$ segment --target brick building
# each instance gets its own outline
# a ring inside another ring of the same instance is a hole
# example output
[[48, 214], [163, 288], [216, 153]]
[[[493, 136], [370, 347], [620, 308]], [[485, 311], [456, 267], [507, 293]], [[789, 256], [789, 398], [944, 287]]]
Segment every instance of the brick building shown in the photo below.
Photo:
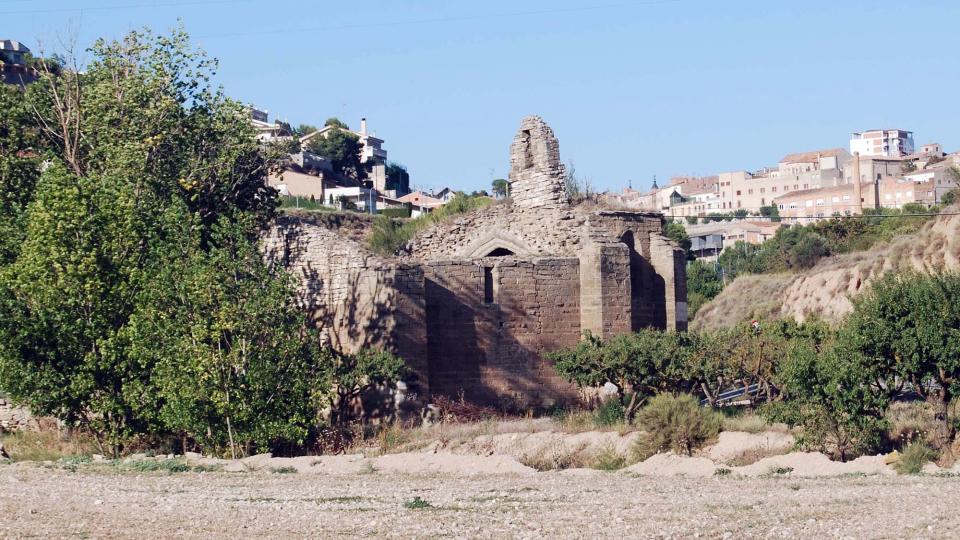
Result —
[[289, 217], [280, 220], [264, 242], [269, 256], [285, 265], [302, 279], [302, 300], [331, 344], [348, 350], [366, 346], [386, 346], [404, 358], [415, 374], [410, 386], [418, 395], [463, 395], [471, 401], [517, 407], [541, 407], [580, 399], [579, 391], [558, 376], [544, 353], [576, 344], [586, 329], [603, 338], [649, 326], [673, 330], [687, 328], [684, 252], [660, 233], [664, 222], [658, 214], [602, 210], [588, 204], [570, 205], [565, 192], [558, 143], [551, 130], [538, 116], [524, 119], [511, 147], [511, 198], [423, 230], [393, 257], [380, 257], [366, 250], [362, 217], [329, 215], [306, 219]]

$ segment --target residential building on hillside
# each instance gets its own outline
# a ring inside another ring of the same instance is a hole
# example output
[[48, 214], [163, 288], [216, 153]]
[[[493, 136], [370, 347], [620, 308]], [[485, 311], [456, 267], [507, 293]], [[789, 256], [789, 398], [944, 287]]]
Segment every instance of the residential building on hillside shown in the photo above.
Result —
[[782, 173], [766, 176], [757, 176], [744, 170], [719, 174], [719, 194], [720, 212], [744, 209], [750, 212], [758, 212], [761, 207], [770, 206], [775, 198], [792, 191], [818, 188], [827, 185], [833, 185], [840, 182], [841, 169], [818, 170], [795, 173]]
[[432, 195], [433, 198], [438, 199], [444, 202], [444, 203], [448, 202], [454, 198], [457, 192], [448, 187], [444, 187], [438, 191], [434, 192]]
[[934, 192], [933, 204], [939, 204], [944, 194], [954, 189], [960, 188], [960, 179], [957, 171], [950, 161], [942, 161], [923, 169], [904, 174], [903, 178], [916, 184], [929, 184], [933, 186]]
[[853, 156], [843, 148], [828, 149], [788, 154], [778, 162], [778, 168], [776, 172], [771, 172], [767, 175], [773, 177], [783, 175], [796, 175], [825, 170], [840, 170], [844, 164]]
[[686, 230], [691, 241], [691, 251], [699, 258], [705, 258], [709, 259], [718, 255], [727, 247], [731, 246], [738, 241], [742, 241], [752, 244], [759, 244], [774, 236], [777, 230], [785, 225], [779, 222], [752, 220], [733, 220], [731, 221], [721, 221], [695, 225], [687, 225]]
[[[886, 178], [896, 178], [903, 175], [905, 162], [903, 158], [897, 157], [875, 156], [868, 156], [860, 155], [859, 160], [860, 182], [874, 181]], [[854, 169], [851, 158], [850, 163], [844, 167], [843, 174], [843, 184], [851, 184], [855, 181], [853, 180]]]
[[442, 200], [436, 198], [419, 191], [412, 192], [397, 199], [401, 202], [409, 203], [431, 209], [442, 206], [446, 203]]
[[13, 84], [23, 86], [36, 81], [38, 77], [36, 70], [29, 65], [30, 49], [17, 40], [0, 40], [0, 82], [7, 84]]
[[[851, 183], [816, 189], [801, 190], [782, 195], [776, 199], [779, 214], [784, 221], [805, 223], [838, 215], [851, 215], [859, 213], [856, 198], [855, 185]], [[936, 195], [933, 181], [912, 181], [908, 179], [890, 177], [871, 182], [862, 182], [861, 187], [861, 204], [864, 209], [882, 207], [898, 209], [909, 203], [916, 203], [928, 205], [934, 204]]]
[[919, 152], [919, 154], [926, 155], [933, 155], [941, 158], [944, 154], [942, 146], [939, 143], [933, 142], [921, 145]]
[[[345, 130], [358, 137], [362, 146], [360, 162], [369, 168], [368, 179], [371, 183], [373, 188], [381, 192], [386, 191], [386, 171], [387, 151], [382, 148], [385, 141], [368, 132], [366, 118], [361, 118], [359, 131]], [[301, 146], [304, 146], [316, 137], [327, 137], [337, 126], [326, 126], [320, 129], [300, 137]]]
[[873, 156], [902, 157], [914, 153], [914, 141], [912, 132], [899, 129], [881, 129], [853, 133], [850, 140], [850, 154], [858, 153], [862, 156]]
[[259, 142], [266, 143], [288, 140], [292, 140], [292, 134], [288, 125], [278, 122], [270, 123], [268, 111], [255, 108], [256, 107], [249, 107], [251, 124], [257, 132], [256, 137]]

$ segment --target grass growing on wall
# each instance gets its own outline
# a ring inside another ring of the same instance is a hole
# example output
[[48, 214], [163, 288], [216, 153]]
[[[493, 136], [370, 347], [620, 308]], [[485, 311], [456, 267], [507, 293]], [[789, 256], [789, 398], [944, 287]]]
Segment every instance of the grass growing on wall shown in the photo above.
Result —
[[487, 206], [493, 202], [493, 198], [482, 196], [474, 196], [458, 193], [449, 203], [429, 213], [410, 220], [397, 220], [381, 215], [375, 219], [372, 232], [368, 239], [368, 244], [372, 250], [382, 255], [392, 255], [418, 232], [434, 224], [439, 223], [452, 216], [463, 214], [473, 210]]

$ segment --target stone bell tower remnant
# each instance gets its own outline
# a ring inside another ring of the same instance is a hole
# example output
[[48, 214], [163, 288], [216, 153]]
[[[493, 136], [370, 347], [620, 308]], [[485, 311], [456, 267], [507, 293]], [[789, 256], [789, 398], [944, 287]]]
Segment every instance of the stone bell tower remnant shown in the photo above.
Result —
[[511, 198], [519, 208], [558, 208], [566, 205], [568, 200], [565, 188], [565, 168], [559, 158], [559, 143], [552, 130], [539, 116], [529, 116], [524, 118], [510, 148], [510, 170], [509, 177]]

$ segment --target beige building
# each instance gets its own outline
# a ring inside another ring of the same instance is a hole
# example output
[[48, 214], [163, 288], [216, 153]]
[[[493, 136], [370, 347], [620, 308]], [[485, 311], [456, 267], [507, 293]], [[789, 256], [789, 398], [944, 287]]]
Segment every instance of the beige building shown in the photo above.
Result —
[[[855, 186], [851, 184], [842, 184], [837, 186], [815, 189], [796, 191], [777, 198], [776, 202], [780, 216], [787, 222], [801, 222], [806, 223], [839, 215], [854, 215], [860, 212], [856, 200]], [[876, 182], [865, 182], [861, 184], [861, 204], [864, 209], [880, 207], [901, 209], [905, 204], [914, 203], [934, 205], [935, 194], [933, 181], [913, 181], [901, 178], [884, 178]]]

